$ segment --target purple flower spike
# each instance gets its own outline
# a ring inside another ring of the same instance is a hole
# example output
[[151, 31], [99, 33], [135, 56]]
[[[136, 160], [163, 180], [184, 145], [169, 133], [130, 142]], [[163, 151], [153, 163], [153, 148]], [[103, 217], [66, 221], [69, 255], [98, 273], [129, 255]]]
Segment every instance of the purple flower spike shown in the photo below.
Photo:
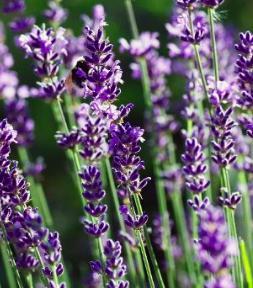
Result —
[[120, 92], [120, 87], [119, 89], [118, 84], [122, 82], [121, 78], [122, 72], [119, 66], [119, 61], [115, 61], [112, 51], [113, 45], [109, 41], [104, 39], [103, 32], [103, 22], [100, 26], [96, 31], [87, 26], [85, 29], [85, 46], [87, 50], [86, 56], [84, 56], [84, 61], [79, 61], [78, 65], [74, 70], [72, 74], [72, 79], [79, 87], [84, 89], [84, 97], [90, 97], [102, 103], [107, 102], [111, 102], [115, 101]]
[[12, 143], [16, 143], [17, 132], [13, 129], [13, 126], [12, 126], [8, 123], [6, 119], [5, 119], [0, 122], [0, 155], [1, 159], [2, 157], [6, 158], [9, 156], [10, 152], [10, 146]]
[[80, 142], [81, 137], [80, 136], [80, 131], [77, 129], [73, 129], [73, 130], [68, 133], [69, 134], [61, 132], [58, 131], [55, 136], [57, 143], [59, 146], [65, 149], [74, 149]]
[[[213, 276], [211, 280], [206, 282], [207, 286], [204, 287], [236, 287], [233, 283], [230, 275], [229, 270], [232, 264], [232, 260], [231, 256], [239, 251], [235, 251], [234, 241], [229, 238], [224, 216], [222, 210], [209, 205], [206, 209], [201, 211], [200, 215], [199, 233], [198, 252], [198, 256], [202, 266], [203, 271]], [[222, 279], [227, 279], [230, 286], [218, 286]]]
[[133, 127], [128, 123], [125, 124], [112, 126], [110, 132], [111, 136], [110, 145], [110, 150], [113, 156], [113, 166], [116, 178], [120, 185], [118, 189], [126, 192], [125, 195], [133, 193], [141, 193], [141, 190], [146, 186], [150, 179], [149, 177], [145, 178], [141, 180], [139, 172], [144, 168], [144, 164], [140, 157], [136, 155], [141, 149], [139, 144], [142, 140], [143, 133], [144, 131], [138, 127]]
[[30, 30], [31, 28], [35, 23], [35, 18], [33, 17], [26, 17], [22, 16], [22, 17], [17, 18], [9, 24], [9, 26], [13, 32], [19, 34], [24, 33]]
[[83, 188], [84, 192], [83, 193], [83, 197], [89, 202], [85, 205], [84, 210], [91, 216], [94, 221], [92, 223], [89, 219], [84, 219], [83, 222], [85, 231], [95, 237], [100, 237], [107, 232], [109, 228], [109, 224], [103, 220], [107, 210], [107, 205], [101, 203], [105, 196], [105, 192], [103, 189], [101, 178], [101, 174], [99, 170], [96, 166], [89, 166], [84, 168], [80, 174], [82, 181]]
[[212, 142], [213, 149], [213, 153], [212, 158], [214, 162], [220, 166], [226, 167], [234, 163], [236, 159], [237, 155], [235, 155], [234, 148], [234, 141], [232, 133], [232, 129], [237, 125], [234, 121], [231, 116], [233, 112], [232, 106], [225, 110], [219, 105], [215, 110], [213, 115], [211, 118], [211, 130], [215, 139]]
[[120, 279], [125, 276], [127, 269], [126, 265], [123, 263], [123, 259], [121, 256], [122, 249], [120, 244], [119, 241], [114, 241], [110, 239], [108, 240], [107, 240], [104, 246], [104, 253], [106, 257], [106, 261], [105, 272], [107, 275], [109, 279], [108, 283], [107, 283], [106, 287], [128, 287], [129, 285], [128, 281], [124, 281]]
[[66, 54], [66, 46], [67, 42], [64, 36], [65, 31], [63, 28], [59, 28], [56, 32], [50, 28], [46, 28], [44, 24], [42, 27], [34, 26], [30, 34], [24, 34], [19, 37], [19, 46], [25, 50], [27, 57], [30, 57], [35, 60], [36, 64], [35, 72], [36, 72], [40, 78], [46, 77], [51, 78], [55, 76], [58, 72], [59, 66], [62, 60], [62, 56]]
[[177, 5], [183, 8], [183, 9], [187, 9], [193, 7], [194, 4], [197, 3], [197, 0], [177, 0]]
[[219, 198], [219, 202], [223, 205], [226, 206], [231, 209], [235, 210], [241, 201], [242, 199], [242, 194], [238, 192], [235, 192], [230, 195], [227, 194], [229, 193], [225, 193], [225, 196], [223, 197], [220, 196]]
[[200, 212], [201, 210], [205, 210], [207, 206], [208, 206], [210, 202], [208, 197], [205, 197], [204, 200], [201, 200], [198, 195], [196, 195], [192, 198], [194, 199], [189, 199], [187, 202], [190, 207], [192, 207], [193, 210], [197, 212]]
[[96, 224], [92, 223], [88, 220], [85, 220], [83, 221], [85, 232], [95, 237], [100, 237], [106, 233], [109, 228], [109, 224], [102, 220], [102, 221]]
[[183, 170], [186, 178], [186, 185], [187, 189], [188, 189], [194, 193], [198, 194], [204, 192], [208, 187], [210, 183], [211, 182], [207, 180], [206, 181], [204, 173], [205, 174], [207, 170], [207, 165], [204, 164], [205, 158], [202, 149], [201, 145], [200, 144], [196, 138], [187, 138], [185, 148], [185, 152], [182, 156], [182, 160], [184, 164]]
[[128, 208], [127, 206], [123, 205], [120, 207], [120, 211], [123, 216], [124, 220], [126, 225], [131, 228], [134, 229], [139, 230], [137, 229], [142, 229], [143, 226], [147, 223], [148, 219], [148, 215], [144, 213], [141, 215], [136, 215], [134, 216], [129, 213]]
[[3, 7], [2, 9], [3, 13], [9, 14], [10, 13], [16, 13], [23, 12], [25, 8], [25, 4], [24, 0], [3, 0]]

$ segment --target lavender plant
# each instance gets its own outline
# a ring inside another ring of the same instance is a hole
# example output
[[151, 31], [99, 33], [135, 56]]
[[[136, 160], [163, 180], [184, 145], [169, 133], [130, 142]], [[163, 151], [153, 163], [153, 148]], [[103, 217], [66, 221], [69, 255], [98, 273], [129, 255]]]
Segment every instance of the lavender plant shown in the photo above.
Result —
[[[73, 12], [64, 8], [59, 0], [49, 1], [41, 14], [46, 24], [35, 23], [35, 17], [26, 15], [25, 0], [3, 0], [0, 12], [12, 18], [8, 26], [14, 35], [15, 45], [34, 63], [31, 72], [40, 80], [29, 87], [20, 81], [13, 57], [9, 49], [2, 24], [0, 26], [0, 91], [5, 118], [0, 124], [0, 250], [4, 269], [0, 279], [0, 286], [17, 288], [48, 287], [53, 288], [76, 287], [116, 288], [138, 287], [201, 287], [240, 288], [253, 286], [252, 201], [252, 152], [251, 141], [253, 137], [252, 102], [252, 33], [248, 31], [239, 35], [239, 40], [232, 29], [218, 22], [224, 0], [177, 0], [166, 28], [168, 35], [168, 56], [164, 55], [158, 33], [150, 31], [139, 33], [132, 0], [124, 0], [133, 40], [120, 39], [120, 52], [128, 53], [134, 60], [130, 65], [133, 79], [141, 80], [145, 110], [140, 126], [133, 124], [130, 111], [136, 112], [134, 104], [122, 99], [121, 93], [131, 81], [125, 81], [121, 63], [111, 40], [103, 5], [94, 5], [92, 17], [80, 14], [84, 27], [79, 36], [66, 27]], [[47, 200], [39, 182], [43, 169], [50, 164], [39, 159], [33, 164], [31, 147], [36, 140], [35, 123], [27, 106], [31, 98], [51, 108], [57, 127], [55, 137], [57, 144], [65, 151], [68, 171], [57, 169], [62, 176], [62, 183], [67, 183], [64, 173], [70, 173], [69, 194], [78, 193], [77, 204], [58, 199], [56, 204], [76, 212], [74, 222], [81, 236], [65, 235], [68, 221], [60, 220], [70, 218], [53, 209], [54, 222], [47, 201], [51, 202], [58, 179], [53, 177], [53, 190], [46, 178], [45, 186], [50, 192]], [[179, 98], [172, 80], [178, 76], [182, 82]], [[12, 152], [11, 145], [15, 145], [22, 165], [21, 169]], [[71, 259], [71, 249], [77, 258]], [[62, 253], [68, 256], [63, 262]], [[73, 276], [68, 278], [65, 270]], [[80, 248], [75, 248], [79, 240]], [[65, 240], [69, 237], [71, 245]]]

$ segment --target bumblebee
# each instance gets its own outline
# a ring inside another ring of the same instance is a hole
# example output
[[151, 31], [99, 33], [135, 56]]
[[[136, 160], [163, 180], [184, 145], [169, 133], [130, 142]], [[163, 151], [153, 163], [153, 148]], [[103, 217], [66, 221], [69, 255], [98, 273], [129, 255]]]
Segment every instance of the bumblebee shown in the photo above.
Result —
[[75, 87], [80, 89], [84, 87], [84, 82], [86, 81], [88, 73], [90, 69], [90, 65], [84, 59], [80, 59], [82, 60], [77, 61], [76, 65], [72, 69], [65, 81], [65, 85], [68, 92], [71, 93]]

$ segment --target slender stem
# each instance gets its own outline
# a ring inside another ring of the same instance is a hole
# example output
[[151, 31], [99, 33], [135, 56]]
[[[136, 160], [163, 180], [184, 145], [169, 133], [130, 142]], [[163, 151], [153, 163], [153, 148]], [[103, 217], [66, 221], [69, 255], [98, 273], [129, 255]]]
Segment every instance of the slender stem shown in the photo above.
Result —
[[[95, 240], [97, 241], [97, 245], [99, 253], [100, 259], [102, 263], [102, 267], [104, 267], [105, 263], [105, 259], [103, 249], [104, 251], [103, 246], [103, 245], [101, 237], [99, 237]], [[104, 273], [103, 272], [102, 277], [103, 287], [106, 287], [106, 281]]]
[[242, 197], [243, 217], [243, 228], [244, 226], [243, 232], [246, 240], [246, 244], [247, 250], [248, 251], [251, 265], [251, 270], [253, 267], [253, 247], [252, 226], [252, 215], [250, 203], [250, 197], [247, 183], [247, 179], [245, 171], [240, 170], [238, 174], [238, 182], [240, 183], [240, 187], [242, 192]]
[[29, 288], [33, 288], [34, 286], [33, 287], [33, 282], [32, 275], [29, 273], [25, 276], [27, 284]]
[[[205, 97], [208, 101], [208, 91], [207, 84], [203, 67], [199, 51], [199, 47], [197, 44], [193, 44], [194, 51], [196, 63], [197, 63], [198, 70], [200, 74], [203, 89], [204, 91]], [[188, 9], [188, 18], [191, 31], [193, 34], [193, 22], [192, 18], [191, 9]]]
[[7, 250], [8, 248], [4, 240], [1, 240], [0, 247], [1, 248], [1, 252], [3, 263], [5, 270], [7, 278], [8, 286], [10, 287], [17, 288], [17, 285], [13, 270], [12, 266], [11, 265], [9, 256]]
[[162, 238], [162, 246], [164, 250], [165, 256], [166, 261], [168, 266], [168, 270], [166, 274], [167, 276], [168, 283], [171, 288], [175, 287], [175, 263], [173, 255], [171, 242], [170, 227], [168, 209], [167, 203], [166, 192], [164, 186], [164, 184], [160, 177], [161, 173], [159, 170], [159, 166], [157, 162], [158, 161], [154, 161], [156, 162], [154, 168], [155, 172], [155, 176], [157, 180], [156, 183], [156, 190], [159, 195], [158, 200], [159, 212], [162, 222], [162, 227], [166, 228], [167, 229], [163, 229]]
[[[156, 258], [151, 242], [150, 238], [149, 233], [146, 226], [144, 226], [144, 234], [147, 246], [147, 249], [155, 272], [159, 287], [165, 287], [158, 264]], [[136, 205], [138, 214], [143, 214], [142, 206], [140, 201], [139, 196], [138, 196], [134, 194], [133, 196], [135, 205]]]
[[244, 268], [246, 281], [248, 285], [248, 288], [253, 288], [253, 276], [251, 268], [250, 262], [247, 251], [245, 243], [243, 240], [240, 240], [240, 249], [242, 257], [243, 266]]
[[208, 8], [208, 12], [210, 29], [210, 35], [211, 39], [212, 51], [213, 64], [215, 79], [216, 85], [219, 80], [219, 68], [218, 57], [216, 41], [214, 26], [214, 16], [215, 10], [211, 8]]
[[181, 196], [179, 191], [174, 191], [171, 197], [174, 211], [176, 225], [180, 238], [182, 247], [185, 255], [186, 267], [191, 280], [195, 285], [196, 281], [196, 276], [194, 270], [194, 263], [192, 257], [193, 253], [192, 253], [191, 243], [187, 229], [185, 218], [186, 220], [182, 201]]
[[[120, 214], [120, 205], [114, 180], [113, 177], [112, 170], [109, 158], [104, 159], [107, 174], [110, 188], [112, 195], [114, 206], [116, 211], [116, 215], [120, 226], [120, 229], [124, 232], [126, 232], [126, 229], [123, 218]], [[137, 279], [135, 278], [138, 278], [136, 274], [134, 262], [132, 252], [128, 244], [124, 242], [124, 247], [126, 251], [127, 259], [129, 265], [128, 266], [130, 277], [131, 280], [132, 278], [132, 283], [136, 285], [137, 285]], [[136, 257], [137, 261], [137, 269], [139, 270], [140, 274], [139, 273], [141, 280], [142, 278], [142, 285], [143, 285], [145, 277], [144, 270], [143, 272], [143, 267], [141, 258], [138, 256]], [[139, 255], [139, 249], [136, 254]]]
[[[233, 210], [229, 208], [225, 208], [225, 211], [229, 228], [229, 233], [231, 238], [235, 240], [238, 250], [238, 255], [235, 256], [235, 264], [232, 268], [232, 272], [235, 278], [235, 282], [236, 282], [238, 288], [243, 288], [243, 281], [242, 268], [240, 252], [236, 226], [235, 221], [235, 217], [234, 212]], [[229, 195], [231, 195], [231, 191], [229, 177], [227, 169], [225, 167], [221, 168], [221, 180], [225, 189], [226, 189]]]

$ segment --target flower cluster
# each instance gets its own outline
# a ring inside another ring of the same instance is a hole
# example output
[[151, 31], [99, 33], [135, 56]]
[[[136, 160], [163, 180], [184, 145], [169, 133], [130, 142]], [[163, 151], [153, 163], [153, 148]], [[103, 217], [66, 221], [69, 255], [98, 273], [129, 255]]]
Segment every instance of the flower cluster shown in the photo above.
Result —
[[214, 111], [213, 115], [211, 117], [211, 130], [215, 139], [212, 141], [213, 151], [212, 159], [218, 166], [225, 167], [233, 164], [237, 157], [234, 151], [234, 141], [232, 131], [236, 124], [235, 123], [231, 116], [233, 112], [232, 106], [227, 109], [223, 109], [220, 105]]
[[[234, 46], [239, 53], [238, 57], [236, 62], [235, 71], [238, 77], [238, 81], [240, 94], [237, 101], [241, 108], [245, 110], [252, 110], [253, 106], [253, 89], [252, 66], [252, 61], [253, 57], [252, 52], [253, 38], [253, 34], [249, 31], [244, 33], [240, 33], [240, 42]], [[246, 120], [241, 122], [244, 127], [247, 131], [247, 133], [252, 139], [253, 135], [253, 118], [249, 115]]]
[[61, 258], [61, 247], [58, 233], [53, 233], [43, 226], [43, 221], [36, 208], [29, 207], [28, 204], [30, 201], [30, 193], [28, 184], [18, 168], [17, 162], [9, 160], [9, 155], [11, 151], [10, 145], [16, 141], [17, 134], [5, 119], [0, 122], [0, 168], [1, 214], [1, 219], [8, 239], [15, 249], [15, 260], [19, 268], [32, 271], [40, 267], [45, 272], [51, 271], [51, 274], [47, 272], [48, 283], [55, 285], [52, 279], [55, 272], [59, 277], [63, 272], [63, 266], [60, 262]]
[[117, 125], [111, 127], [110, 132], [110, 139], [109, 148], [113, 158], [113, 167], [117, 181], [119, 185], [119, 190], [121, 195], [127, 198], [133, 193], [139, 194], [142, 190], [147, 184], [150, 179], [149, 177], [145, 178], [141, 180], [140, 176], [140, 172], [144, 167], [144, 163], [137, 154], [141, 150], [140, 144], [143, 140], [143, 135], [144, 131], [138, 127], [133, 127], [128, 123], [125, 124]]
[[198, 256], [202, 266], [202, 268], [205, 272], [209, 273], [214, 276], [205, 283], [206, 287], [223, 287], [225, 286], [219, 286], [223, 283], [227, 283], [225, 287], [235, 287], [231, 275], [229, 274], [229, 270], [232, 264], [231, 260], [231, 256], [235, 252], [233, 240], [228, 238], [228, 233], [226, 225], [224, 216], [222, 210], [221, 210], [210, 205], [204, 210], [199, 214], [200, 220], [199, 231]]
[[23, 11], [25, 8], [25, 4], [24, 0], [4, 0], [3, 3], [2, 11], [7, 14], [10, 13], [12, 13], [23, 12]]
[[36, 65], [35, 72], [41, 77], [52, 78], [57, 74], [62, 56], [67, 53], [65, 48], [66, 42], [64, 35], [65, 31], [62, 27], [55, 32], [52, 28], [47, 28], [44, 24], [42, 27], [34, 26], [30, 34], [24, 34], [19, 37], [19, 44], [22, 49], [26, 52], [27, 57], [30, 57], [36, 61]]
[[85, 38], [86, 36], [85, 46], [87, 50], [87, 56], [84, 56], [83, 61], [80, 61], [78, 66], [73, 70], [72, 75], [73, 81], [82, 88], [84, 88], [84, 96], [101, 101], [102, 103], [107, 101], [111, 102], [116, 99], [120, 92], [118, 85], [121, 81], [121, 77], [122, 73], [119, 65], [119, 61], [113, 60], [112, 45], [109, 41], [104, 39], [103, 34], [103, 26], [100, 26], [96, 31], [91, 29], [90, 27], [86, 26], [85, 29]]
[[199, 194], [204, 192], [208, 187], [210, 183], [211, 182], [205, 179], [205, 174], [207, 170], [207, 165], [205, 165], [205, 158], [201, 146], [196, 138], [187, 138], [185, 148], [185, 152], [182, 156], [182, 160], [184, 164], [183, 170], [186, 178], [186, 185], [187, 189], [188, 189], [194, 193]]
[[128, 288], [129, 286], [129, 282], [121, 279], [126, 275], [127, 266], [123, 263], [123, 258], [121, 257], [122, 249], [119, 241], [114, 241], [110, 239], [108, 239], [104, 245], [104, 254], [106, 258], [105, 267], [103, 267], [102, 263], [99, 261], [92, 261], [90, 264], [93, 271], [94, 272], [101, 274], [105, 273], [107, 275], [108, 279], [106, 286], [108, 288]]
[[[96, 166], [89, 166], [84, 168], [80, 174], [79, 174], [82, 180], [82, 184], [84, 192], [83, 193], [83, 197], [86, 199], [87, 203], [84, 207], [84, 210], [91, 216], [87, 219], [83, 219], [84, 228], [86, 232], [96, 237], [100, 237], [109, 229], [109, 225], [104, 219], [105, 214], [107, 210], [107, 205], [103, 204], [102, 205], [102, 201], [105, 196], [105, 192], [102, 187], [101, 174]], [[92, 220], [90, 222], [89, 218]]]

